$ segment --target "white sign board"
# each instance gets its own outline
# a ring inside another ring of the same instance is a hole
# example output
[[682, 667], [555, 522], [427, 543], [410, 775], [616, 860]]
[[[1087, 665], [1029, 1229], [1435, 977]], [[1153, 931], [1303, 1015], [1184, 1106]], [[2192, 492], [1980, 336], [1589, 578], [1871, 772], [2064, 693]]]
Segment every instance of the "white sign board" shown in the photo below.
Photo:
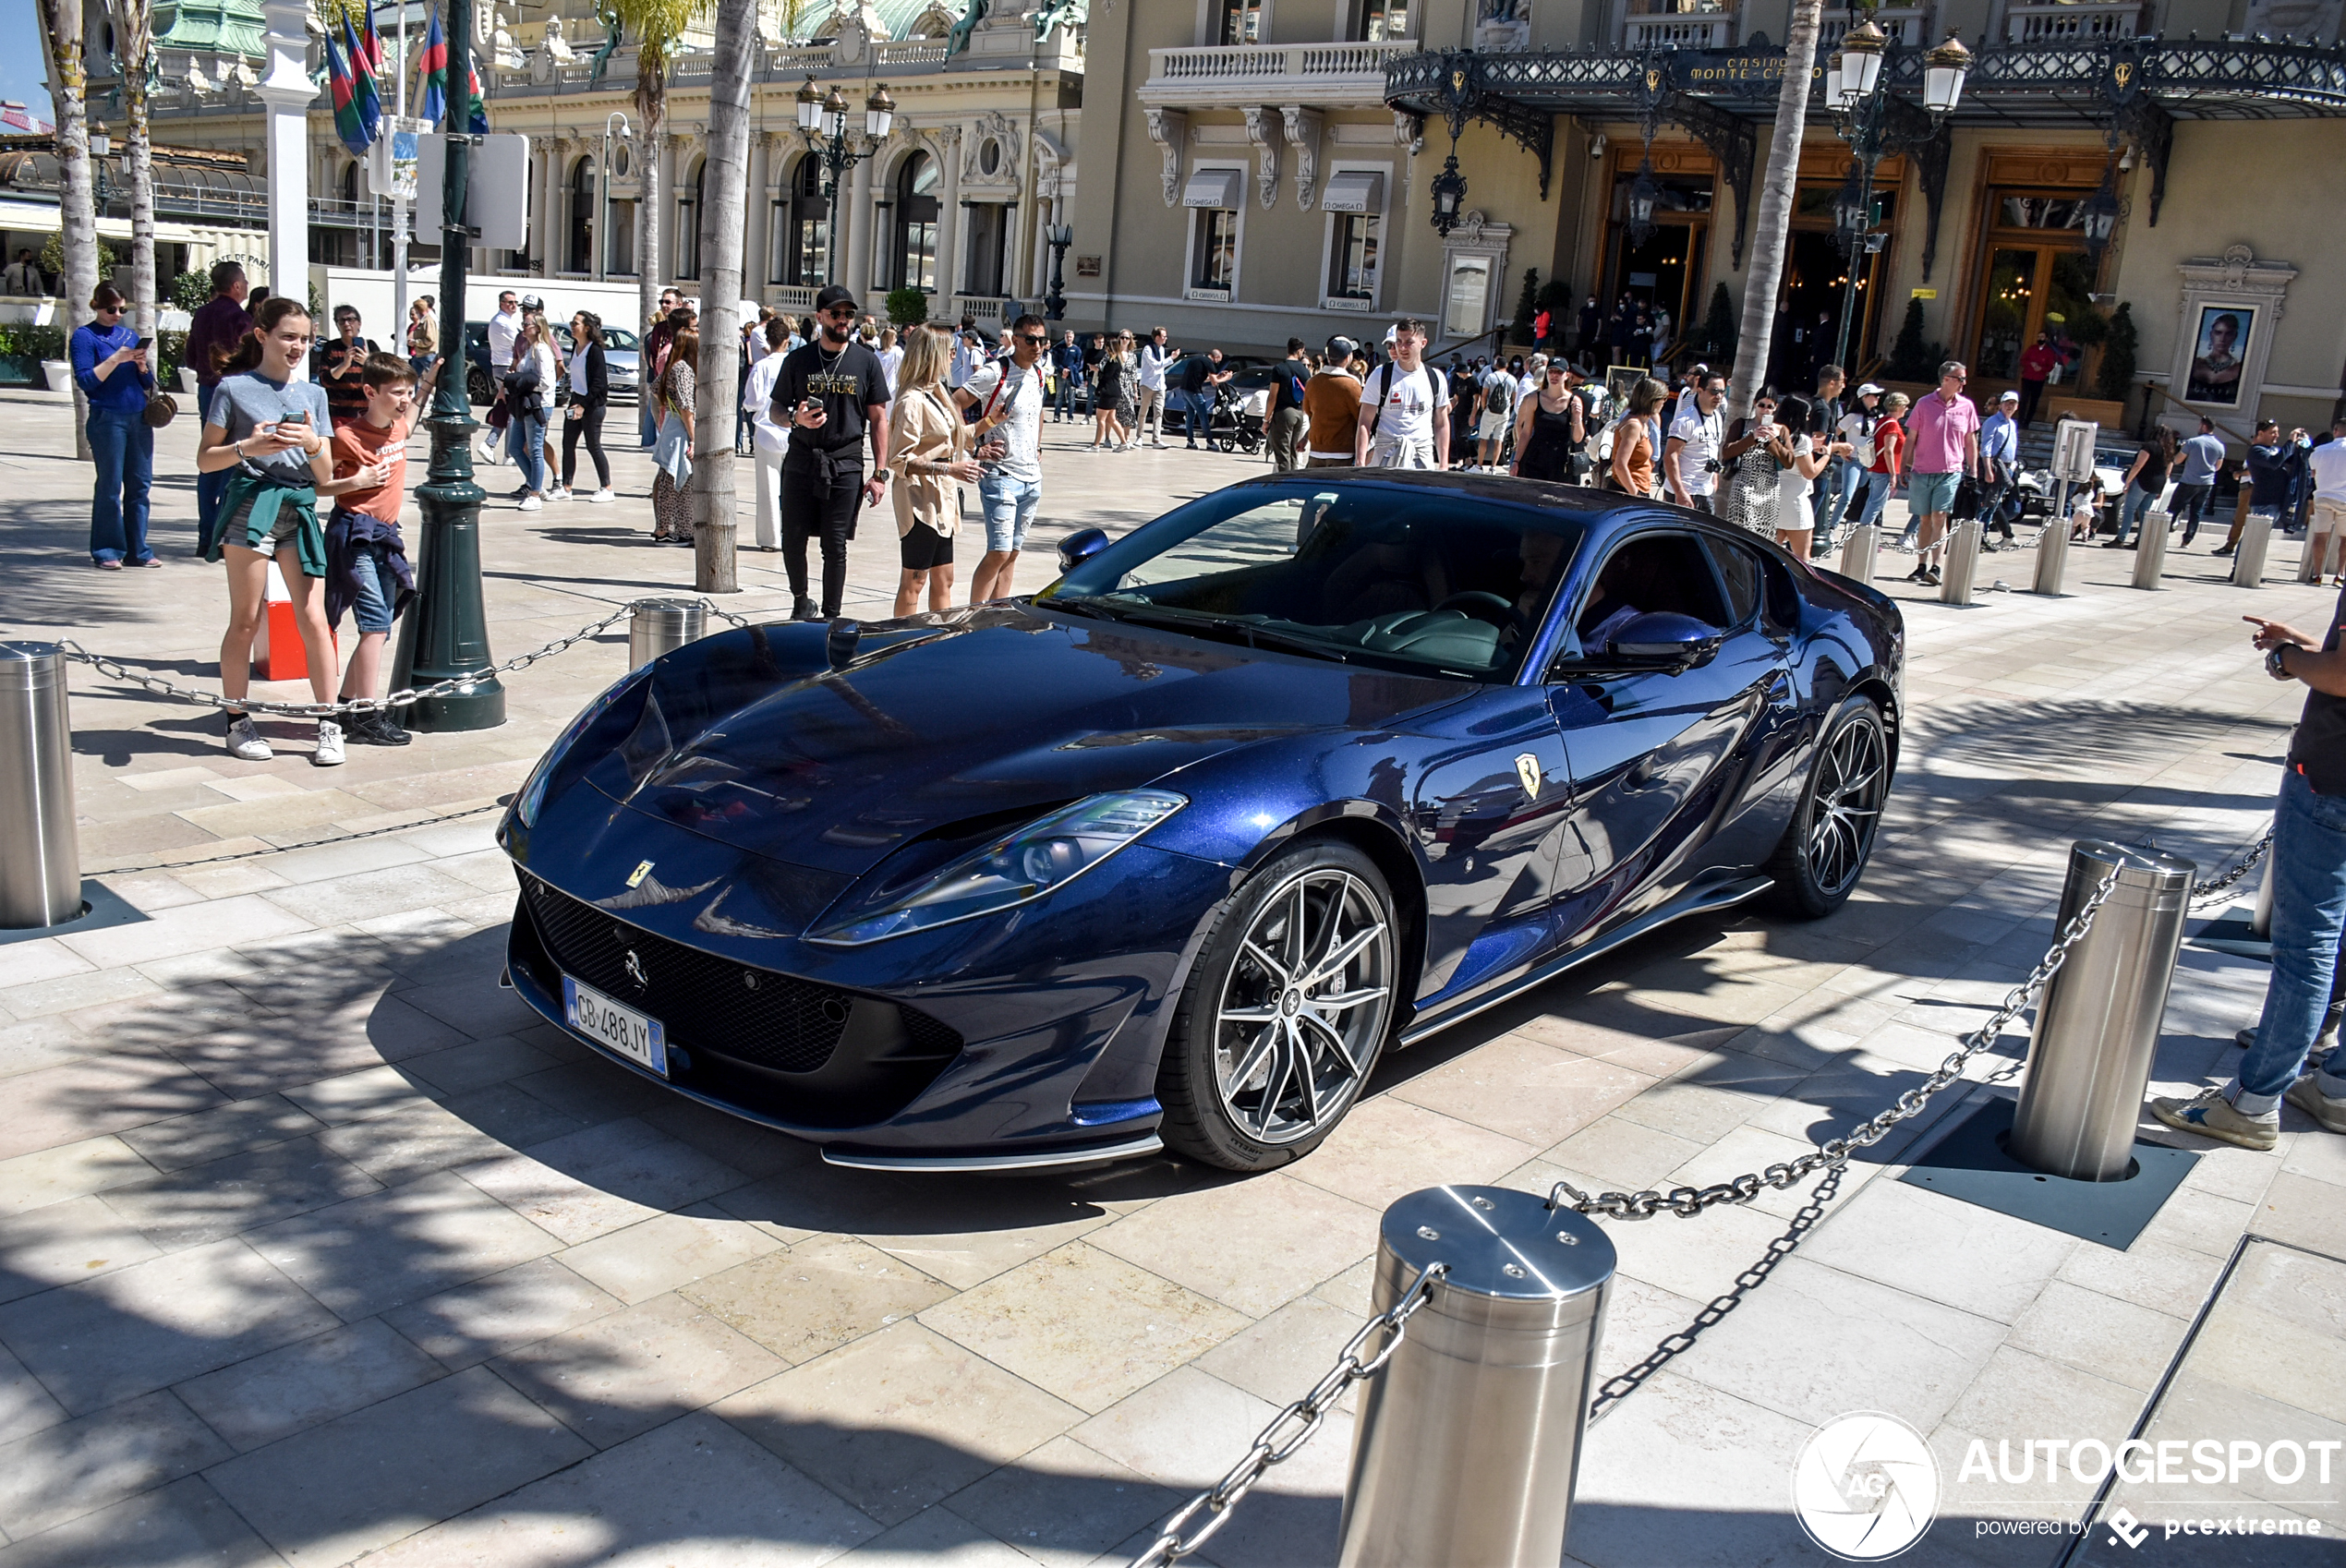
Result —
[[[469, 158], [466, 211], [466, 223], [479, 232], [475, 243], [483, 247], [519, 250], [526, 247], [528, 138], [519, 134], [494, 134], [479, 139]], [[421, 235], [436, 239], [441, 220], [446, 135], [435, 133], [419, 137], [417, 186], [417, 224]]]
[[369, 151], [365, 165], [369, 191], [381, 199], [411, 203], [416, 199], [421, 139], [429, 130], [430, 122], [386, 115], [383, 119], [381, 135]]
[[2098, 428], [2096, 422], [2065, 418], [2059, 422], [2055, 437], [2053, 464], [2055, 476], [2073, 484], [2090, 482], [2095, 473], [2095, 448]]

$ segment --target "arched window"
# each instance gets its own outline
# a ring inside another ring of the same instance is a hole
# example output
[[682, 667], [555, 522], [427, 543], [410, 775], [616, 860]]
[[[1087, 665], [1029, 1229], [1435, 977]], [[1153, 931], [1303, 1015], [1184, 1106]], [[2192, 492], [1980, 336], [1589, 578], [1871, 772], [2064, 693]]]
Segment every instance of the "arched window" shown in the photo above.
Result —
[[689, 176], [680, 182], [675, 205], [677, 224], [672, 249], [676, 259], [675, 276], [681, 280], [698, 280], [701, 269], [698, 221], [706, 159], [695, 163]]
[[801, 156], [787, 184], [783, 199], [776, 204], [777, 242], [772, 248], [771, 282], [785, 285], [818, 286], [827, 281], [829, 239], [828, 209], [822, 192], [822, 172], [819, 159], [810, 154]]
[[569, 240], [566, 270], [573, 272], [588, 272], [592, 271], [592, 232], [599, 194], [595, 164], [592, 159], [582, 157], [574, 164], [570, 182], [570, 204]]
[[895, 261], [889, 275], [891, 288], [916, 287], [934, 293], [937, 285], [936, 267], [941, 175], [937, 162], [923, 151], [910, 154], [896, 175], [894, 206], [896, 228]]

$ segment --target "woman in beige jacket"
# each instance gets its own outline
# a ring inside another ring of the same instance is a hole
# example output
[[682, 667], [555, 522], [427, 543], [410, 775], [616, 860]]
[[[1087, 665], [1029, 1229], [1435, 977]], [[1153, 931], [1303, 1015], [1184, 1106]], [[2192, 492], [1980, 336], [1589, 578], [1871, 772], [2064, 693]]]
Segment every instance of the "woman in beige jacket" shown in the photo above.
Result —
[[951, 340], [941, 332], [917, 328], [906, 334], [889, 428], [889, 464], [896, 478], [891, 488], [900, 540], [901, 573], [893, 612], [899, 619], [916, 613], [925, 585], [932, 612], [948, 610], [953, 581], [952, 545], [960, 518], [960, 483], [974, 483], [984, 475], [982, 465], [969, 455], [972, 434], [943, 384], [952, 356]]

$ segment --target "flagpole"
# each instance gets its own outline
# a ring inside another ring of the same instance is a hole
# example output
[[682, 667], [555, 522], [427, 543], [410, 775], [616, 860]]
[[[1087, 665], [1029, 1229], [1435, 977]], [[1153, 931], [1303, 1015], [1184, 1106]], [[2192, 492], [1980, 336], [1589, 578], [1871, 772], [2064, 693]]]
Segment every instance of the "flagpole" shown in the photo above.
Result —
[[[408, 304], [409, 241], [410, 235], [408, 203], [394, 195], [393, 199], [393, 256], [394, 274], [394, 326], [398, 353], [405, 354]], [[407, 115], [406, 83], [408, 62], [405, 48], [405, 24], [408, 0], [397, 0], [396, 34], [398, 57], [396, 103], [397, 117], [403, 122]]]

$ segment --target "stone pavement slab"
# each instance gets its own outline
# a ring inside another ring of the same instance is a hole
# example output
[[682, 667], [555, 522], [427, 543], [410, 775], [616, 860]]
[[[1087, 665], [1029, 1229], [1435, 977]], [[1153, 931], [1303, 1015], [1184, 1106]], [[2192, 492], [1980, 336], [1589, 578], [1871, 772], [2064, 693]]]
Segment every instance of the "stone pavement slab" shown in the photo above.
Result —
[[[1965, 611], [1901, 584], [1911, 657], [1897, 781], [1869, 876], [1843, 911], [1803, 926], [1752, 910], [1655, 934], [1384, 1063], [1340, 1133], [1294, 1168], [1240, 1182], [1161, 1157], [1103, 1172], [941, 1181], [828, 1167], [804, 1145], [684, 1102], [602, 1061], [496, 988], [513, 887], [492, 814], [551, 736], [625, 661], [618, 628], [507, 679], [509, 723], [313, 768], [305, 725], [272, 719], [272, 762], [228, 759], [214, 716], [75, 670], [76, 774], [84, 861], [149, 920], [0, 948], [0, 1563], [737, 1564], [1119, 1562], [1314, 1380], [1366, 1312], [1377, 1214], [1396, 1195], [1440, 1181], [1623, 1188], [1723, 1179], [1850, 1128], [1922, 1079], [2044, 950], [2070, 838], [2148, 833], [2212, 870], [2261, 831], [2298, 697], [2257, 670], [2238, 620], [2244, 608], [2310, 624], [2330, 596], [2279, 581], [2246, 595], [2201, 553], [2173, 554], [2161, 595], [2127, 587], [2131, 557], [2076, 557], [2067, 599], [1989, 592]], [[2273, 1154], [2210, 1150], [2140, 1239], [2115, 1252], [1889, 1180], [1953, 1111], [1932, 1112], [1857, 1159], [1817, 1212], [1810, 1184], [1701, 1216], [1612, 1227], [1621, 1253], [1568, 1561], [1590, 1568], [1822, 1562], [1788, 1513], [1788, 1466], [1817, 1424], [1858, 1406], [1902, 1416], [1942, 1455], [1950, 1509], [1905, 1562], [2045, 1564], [2060, 1542], [1975, 1533], [1988, 1521], [2077, 1517], [2095, 1489], [2070, 1477], [1953, 1485], [1973, 1440], [2122, 1439], [2147, 1413], [2159, 1435], [2339, 1437], [2337, 1288], [2346, 1143], [2290, 1112]], [[65, 635], [209, 691], [223, 609], [214, 571], [191, 561], [187, 449], [162, 443], [161, 573], [91, 573], [80, 547], [88, 488], [59, 410], [24, 408], [0, 439], [12, 478], [0, 635]], [[507, 657], [690, 578], [690, 556], [646, 544], [647, 462], [616, 452], [619, 507], [483, 512], [495, 651]], [[1066, 529], [1128, 526], [1261, 465], [1187, 452], [1096, 455], [1046, 426], [1045, 515], [1017, 569], [1022, 591], [1043, 585]], [[1267, 1478], [1203, 1556], [1212, 1568], [1329, 1562], [1355, 1398]], [[2244, 960], [2186, 951], [2155, 1075], [2163, 1092], [2225, 1074], [2266, 972]], [[848, 613], [885, 618], [897, 566], [882, 527], [853, 547]], [[2218, 1498], [2342, 1527], [2331, 1500], [2244, 1481]], [[733, 610], [769, 615], [788, 601], [777, 558], [747, 551]], [[2183, 1341], [2237, 1252], [2243, 1259], [2152, 1410]]]

